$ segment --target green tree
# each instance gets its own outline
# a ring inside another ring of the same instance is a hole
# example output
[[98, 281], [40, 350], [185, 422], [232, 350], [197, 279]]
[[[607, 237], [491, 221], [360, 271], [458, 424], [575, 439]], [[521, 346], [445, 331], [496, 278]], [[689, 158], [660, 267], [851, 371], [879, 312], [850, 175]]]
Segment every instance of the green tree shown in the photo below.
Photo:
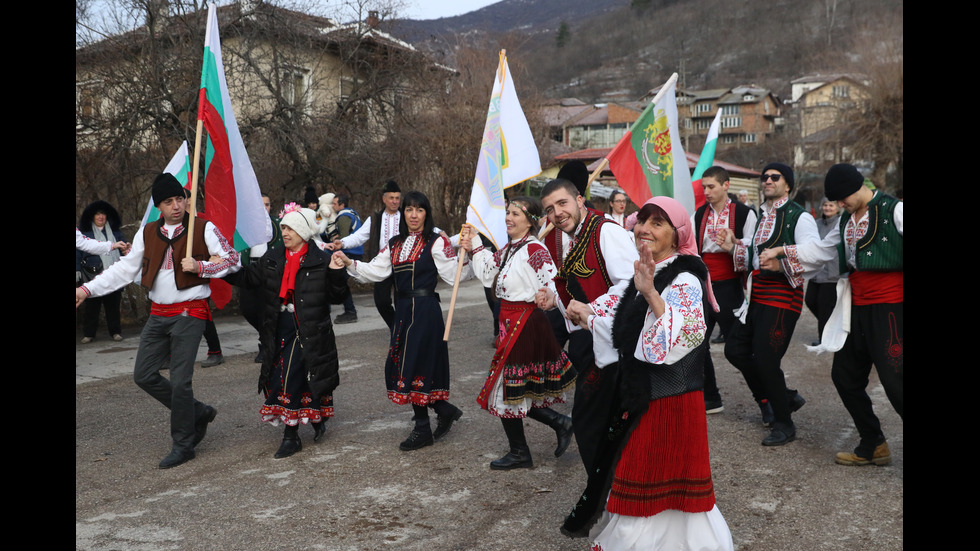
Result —
[[570, 36], [570, 32], [569, 27], [565, 21], [562, 21], [559, 27], [556, 39], [556, 46], [559, 48], [563, 48], [567, 43]]

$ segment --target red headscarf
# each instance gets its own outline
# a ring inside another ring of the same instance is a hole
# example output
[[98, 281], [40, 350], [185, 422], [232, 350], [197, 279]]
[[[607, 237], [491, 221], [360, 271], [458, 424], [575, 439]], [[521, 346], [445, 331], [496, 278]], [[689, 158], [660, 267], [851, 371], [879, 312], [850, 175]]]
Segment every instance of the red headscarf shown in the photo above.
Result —
[[[644, 204], [653, 204], [661, 208], [667, 215], [671, 224], [677, 233], [678, 247], [678, 254], [696, 256], [700, 258], [694, 233], [688, 213], [681, 203], [671, 197], [659, 196], [647, 200]], [[706, 291], [709, 302], [716, 313], [720, 310], [713, 293], [713, 289], [709, 273], [706, 283], [707, 287]]]

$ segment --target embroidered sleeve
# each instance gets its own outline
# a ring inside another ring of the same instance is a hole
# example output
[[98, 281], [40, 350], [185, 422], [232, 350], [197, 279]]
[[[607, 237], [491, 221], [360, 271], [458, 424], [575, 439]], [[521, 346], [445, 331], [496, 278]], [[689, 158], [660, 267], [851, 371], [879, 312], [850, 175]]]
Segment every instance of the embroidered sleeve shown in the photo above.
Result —
[[489, 250], [482, 246], [482, 242], [478, 235], [474, 239], [474, 245], [480, 243], [479, 247], [475, 247], [472, 253], [472, 271], [485, 287], [491, 286], [496, 275], [499, 270], [500, 261], [499, 252], [492, 254]]
[[534, 272], [539, 286], [546, 287], [552, 281], [557, 271], [550, 254], [545, 247], [537, 243], [529, 243], [527, 246], [528, 259], [527, 260], [528, 264]]
[[212, 256], [216, 255], [221, 257], [222, 261], [215, 263], [205, 261], [198, 263], [201, 267], [200, 276], [208, 278], [220, 278], [238, 271], [241, 267], [239, 254], [230, 244], [214, 223], [208, 222], [205, 228], [205, 240]]
[[[432, 256], [441, 279], [449, 285], [453, 285], [458, 264], [458, 259], [448, 239], [442, 236], [436, 238], [442, 240], [441, 247], [439, 243], [433, 245], [432, 250]], [[462, 281], [469, 278], [473, 275], [468, 258], [463, 264], [460, 279]]]
[[129, 253], [106, 269], [93, 280], [87, 283], [83, 288], [90, 296], [103, 296], [121, 288], [133, 282], [135, 277], [140, 271], [144, 254], [144, 241], [143, 234], [145, 226], [138, 230], [132, 241], [132, 247]]
[[653, 313], [648, 309], [642, 333], [634, 356], [641, 361], [658, 364], [672, 364], [689, 353], [704, 341], [706, 327], [702, 303], [702, 290], [700, 284], [694, 276], [685, 273], [678, 276], [662, 294], [665, 304], [665, 313], [658, 318], [654, 318]]
[[749, 271], [748, 246], [738, 243], [734, 246], [733, 253], [733, 262], [735, 271]]
[[392, 269], [391, 252], [386, 245], [371, 262], [354, 261], [347, 269], [347, 273], [361, 282], [379, 282], [384, 280], [392, 274]]
[[456, 251], [453, 247], [451, 241], [442, 236], [443, 246], [443, 252], [444, 256], [448, 259], [452, 259], [456, 258]]

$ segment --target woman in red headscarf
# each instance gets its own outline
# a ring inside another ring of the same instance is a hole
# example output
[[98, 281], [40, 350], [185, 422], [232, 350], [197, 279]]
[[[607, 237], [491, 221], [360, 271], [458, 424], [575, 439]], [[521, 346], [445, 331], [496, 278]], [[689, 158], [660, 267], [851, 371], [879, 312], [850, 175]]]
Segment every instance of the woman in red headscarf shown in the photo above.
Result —
[[639, 212], [634, 230], [640, 260], [635, 263], [636, 273], [613, 318], [590, 315], [574, 303], [570, 308], [581, 325], [593, 332], [597, 363], [619, 361], [620, 378], [616, 402], [612, 406], [609, 444], [599, 451], [596, 472], [590, 474], [588, 489], [562, 527], [565, 534], [591, 537], [593, 549], [602, 551], [676, 549], [701, 550], [733, 550], [731, 534], [715, 503], [709, 460], [705, 409], [703, 405], [703, 360], [707, 352], [705, 308], [715, 308], [706, 268], [698, 255], [689, 216], [681, 204], [671, 198], [659, 197], [647, 201]]

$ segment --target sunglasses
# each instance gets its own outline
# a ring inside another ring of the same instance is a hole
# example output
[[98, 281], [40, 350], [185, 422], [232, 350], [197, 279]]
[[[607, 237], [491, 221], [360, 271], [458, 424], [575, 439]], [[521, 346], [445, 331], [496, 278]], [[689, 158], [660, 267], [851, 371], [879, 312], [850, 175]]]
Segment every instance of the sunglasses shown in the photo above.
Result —
[[774, 174], [764, 174], [760, 176], [760, 182], [766, 182], [771, 178], [774, 183], [779, 182], [782, 176], [779, 172]]

